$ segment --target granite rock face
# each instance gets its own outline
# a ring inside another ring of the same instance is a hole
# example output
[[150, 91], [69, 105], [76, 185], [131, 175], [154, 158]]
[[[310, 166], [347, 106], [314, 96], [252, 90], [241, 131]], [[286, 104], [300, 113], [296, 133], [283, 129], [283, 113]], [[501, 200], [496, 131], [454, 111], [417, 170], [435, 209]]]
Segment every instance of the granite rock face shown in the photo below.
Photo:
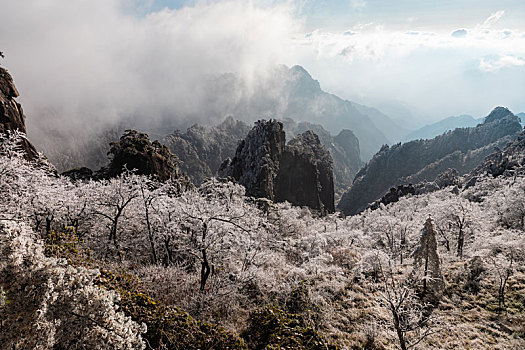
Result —
[[352, 185], [339, 202], [338, 207], [347, 215], [355, 214], [365, 209], [373, 202], [384, 194], [388, 189], [397, 185], [432, 181], [440, 174], [448, 168], [454, 168], [461, 174], [466, 174], [479, 164], [496, 144], [506, 143], [517, 137], [521, 129], [519, 119], [506, 108], [498, 107], [486, 117], [484, 122], [473, 128], [460, 128], [446, 133], [430, 140], [418, 140], [391, 146], [384, 146], [356, 176]]
[[[26, 133], [25, 118], [22, 107], [15, 99], [19, 94], [14, 84], [12, 77], [4, 68], [0, 67], [0, 133], [6, 134], [13, 131], [17, 130], [25, 134]], [[35, 148], [27, 139], [23, 139], [20, 146], [25, 151], [26, 159], [31, 160], [37, 158], [38, 154]]]
[[232, 160], [227, 159], [221, 166], [218, 175], [226, 177], [231, 176], [246, 188], [246, 195], [258, 198], [267, 198], [275, 202], [288, 201], [295, 205], [307, 206], [325, 213], [334, 211], [334, 193], [333, 184], [332, 161], [330, 154], [321, 144], [316, 134], [309, 130], [293, 139], [287, 145], [282, 123], [274, 120], [262, 120], [257, 122], [246, 138], [240, 143]]
[[359, 140], [352, 131], [346, 129], [342, 130], [334, 137], [320, 125], [307, 122], [296, 122], [291, 119], [287, 118], [283, 120], [284, 130], [289, 138], [309, 130], [317, 134], [320, 142], [330, 153], [333, 161], [332, 165], [333, 169], [335, 195], [340, 197], [343, 193], [352, 183], [355, 176], [364, 163], [361, 161], [360, 154]]
[[335, 211], [334, 198], [334, 182], [332, 168], [332, 159], [328, 150], [322, 146], [317, 135], [311, 131], [306, 131], [290, 141], [286, 146], [280, 160], [280, 165], [276, 183], [275, 199], [277, 202], [288, 201], [295, 205], [306, 206], [331, 213]]
[[262, 120], [255, 123], [255, 125], [244, 140], [242, 140], [237, 149], [234, 157], [231, 161], [227, 159], [221, 166], [219, 170], [219, 175], [225, 177], [230, 176], [234, 178], [246, 188], [246, 195], [258, 198], [261, 197], [275, 201], [275, 180], [279, 172], [280, 160], [286, 144], [285, 134], [282, 123], [273, 120], [267, 121]]

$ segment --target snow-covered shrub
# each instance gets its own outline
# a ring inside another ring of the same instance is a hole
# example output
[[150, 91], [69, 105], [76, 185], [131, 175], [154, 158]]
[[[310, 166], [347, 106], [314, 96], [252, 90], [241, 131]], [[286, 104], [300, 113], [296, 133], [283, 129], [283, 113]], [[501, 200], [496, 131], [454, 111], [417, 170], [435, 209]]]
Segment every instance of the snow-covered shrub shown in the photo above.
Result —
[[43, 246], [34, 240], [34, 234], [24, 225], [9, 221], [2, 223], [0, 229], [0, 285], [4, 295], [4, 299], [0, 314], [3, 325], [0, 329], [0, 343], [7, 348], [16, 348], [47, 349], [55, 347], [71, 349], [95, 348], [102, 349], [145, 349], [141, 336], [146, 330], [145, 326], [136, 323], [119, 311], [116, 304], [120, 298], [116, 293], [99, 288], [94, 283], [100, 271], [70, 266], [65, 261], [46, 257], [43, 252]]

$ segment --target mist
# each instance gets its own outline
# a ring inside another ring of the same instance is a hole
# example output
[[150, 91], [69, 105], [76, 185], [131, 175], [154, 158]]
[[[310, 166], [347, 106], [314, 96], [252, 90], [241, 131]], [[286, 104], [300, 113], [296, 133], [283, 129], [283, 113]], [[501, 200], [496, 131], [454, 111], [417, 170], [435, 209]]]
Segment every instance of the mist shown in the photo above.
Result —
[[149, 127], [162, 119], [169, 119], [176, 125], [207, 121], [210, 110], [210, 80], [221, 74], [235, 72], [242, 80], [242, 91], [218, 92], [213, 105], [223, 105], [227, 103], [215, 100], [221, 96], [228, 99], [249, 95], [259, 81], [264, 80], [265, 72], [277, 62], [285, 63], [288, 41], [299, 24], [292, 17], [291, 5], [257, 6], [243, 1], [203, 4], [177, 10], [164, 9], [141, 17], [128, 10], [133, 3], [114, 0], [78, 1], [58, 0], [46, 1], [34, 0], [22, 2], [4, 1], [2, 5], [2, 19], [0, 23], [0, 42], [7, 58], [1, 63], [10, 70], [21, 93], [20, 100], [27, 115], [28, 132], [38, 138], [46, 136], [38, 134], [41, 128], [48, 128], [49, 124], [72, 131], [102, 128], [131, 118]]
[[[1, 0], [0, 49], [7, 57], [0, 63], [11, 72], [21, 95], [19, 99], [26, 111], [29, 136], [39, 145], [54, 132], [58, 135], [70, 134], [75, 141], [111, 126], [124, 124], [155, 130], [156, 125], [183, 128], [194, 123], [218, 123], [238, 101], [249, 101], [265, 91], [279, 104], [279, 85], [275, 75], [277, 65], [302, 65], [319, 81], [323, 89], [347, 99], [377, 107], [410, 128], [451, 115], [470, 114], [476, 117], [485, 116], [495, 105], [505, 105], [516, 113], [525, 110], [525, 31], [520, 28], [507, 28], [504, 10], [490, 13], [463, 27], [445, 23], [435, 30], [411, 30], [410, 20], [403, 28], [390, 26], [386, 23], [360, 22], [359, 12], [372, 6], [364, 0], [334, 21], [341, 24], [347, 15], [349, 25], [331, 29], [316, 28], [304, 1], [199, 1], [173, 9], [151, 6], [156, 2], [133, 0], [37, 0], [17, 1]], [[239, 115], [235, 118], [250, 120], [271, 115]]]

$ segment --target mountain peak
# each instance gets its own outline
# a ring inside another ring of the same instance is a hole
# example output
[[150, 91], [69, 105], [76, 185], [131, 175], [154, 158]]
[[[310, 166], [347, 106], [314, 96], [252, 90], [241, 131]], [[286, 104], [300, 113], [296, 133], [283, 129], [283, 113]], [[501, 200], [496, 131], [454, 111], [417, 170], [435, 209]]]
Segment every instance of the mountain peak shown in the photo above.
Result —
[[295, 65], [289, 69], [293, 73], [298, 73], [306, 76], [312, 79], [313, 79], [309, 72], [303, 67], [299, 65]]
[[500, 106], [498, 106], [491, 111], [489, 115], [485, 118], [484, 123], [489, 123], [498, 120], [502, 119], [510, 115], [514, 115], [508, 108]]
[[322, 92], [320, 84], [317, 80], [313, 79], [311, 75], [302, 66], [296, 65], [289, 69], [292, 84], [290, 86], [295, 93], [299, 96], [304, 96], [311, 97], [316, 95]]

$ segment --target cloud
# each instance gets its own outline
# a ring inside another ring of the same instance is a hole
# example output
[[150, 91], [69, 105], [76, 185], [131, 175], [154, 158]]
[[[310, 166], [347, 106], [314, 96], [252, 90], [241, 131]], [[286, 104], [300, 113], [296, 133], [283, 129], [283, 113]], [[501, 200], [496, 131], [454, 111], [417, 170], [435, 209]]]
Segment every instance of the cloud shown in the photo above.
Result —
[[[472, 113], [472, 107], [483, 112], [493, 107], [485, 104], [504, 104], [508, 100], [523, 99], [525, 77], [503, 67], [518, 67], [525, 56], [525, 33], [523, 28], [491, 28], [503, 14], [500, 10], [480, 24], [463, 28], [469, 34], [460, 40], [451, 35], [458, 25], [425, 31], [408, 23], [402, 30], [392, 30], [387, 23], [365, 22], [337, 30], [311, 29], [297, 4], [303, 0], [266, 0], [188, 1], [195, 4], [174, 10], [164, 9], [151, 13], [135, 5], [145, 6], [145, 0], [26, 0], [22, 1], [3, 1], [0, 25], [0, 48], [7, 56], [2, 62], [14, 76], [28, 120], [30, 138], [42, 127], [51, 127], [88, 130], [95, 126], [134, 118], [149, 126], [160, 120], [173, 122], [173, 127], [182, 128], [191, 123], [215, 123], [224, 109], [239, 100], [245, 101], [266, 85], [274, 64], [303, 65], [324, 89], [350, 99], [356, 96], [386, 97], [416, 104], [433, 114]], [[241, 76], [242, 83], [217, 85], [209, 84], [215, 76], [232, 72]], [[485, 96], [483, 105], [468, 94], [477, 90], [477, 96], [490, 89], [492, 96]], [[501, 83], [504, 76], [506, 86], [500, 89], [487, 88]], [[493, 79], [483, 84], [478, 79]], [[373, 97], [368, 103], [375, 105]]]
[[500, 10], [498, 11], [493, 13], [485, 20], [481, 26], [483, 28], [489, 28], [491, 27], [499, 21], [504, 14], [505, 12], [504, 10]]
[[484, 58], [480, 59], [479, 68], [480, 70], [486, 72], [496, 72], [503, 68], [516, 67], [525, 67], [525, 59], [518, 57], [507, 55], [504, 56]]
[[139, 116], [146, 123], [168, 116], [181, 124], [205, 119], [210, 98], [207, 83], [211, 77], [225, 73], [236, 72], [243, 78], [245, 83], [243, 91], [231, 91], [231, 96], [250, 93], [251, 86], [275, 62], [289, 63], [287, 50], [290, 40], [300, 24], [293, 16], [294, 7], [287, 3], [262, 5], [240, 0], [200, 2], [195, 5], [174, 10], [165, 9], [142, 16], [136, 16], [129, 9], [129, 0], [28, 0], [23, 2], [13, 1], [2, 4], [2, 20], [0, 24], [0, 42], [7, 58], [3, 63], [13, 74], [21, 95], [21, 100], [28, 116], [29, 131], [35, 131], [48, 120], [43, 110], [58, 117], [63, 116], [64, 125], [80, 124], [89, 127], [99, 123], [119, 121], [126, 117]]
[[451, 36], [457, 38], [463, 38], [467, 36], [468, 31], [465, 29], [459, 29], [452, 32]]

